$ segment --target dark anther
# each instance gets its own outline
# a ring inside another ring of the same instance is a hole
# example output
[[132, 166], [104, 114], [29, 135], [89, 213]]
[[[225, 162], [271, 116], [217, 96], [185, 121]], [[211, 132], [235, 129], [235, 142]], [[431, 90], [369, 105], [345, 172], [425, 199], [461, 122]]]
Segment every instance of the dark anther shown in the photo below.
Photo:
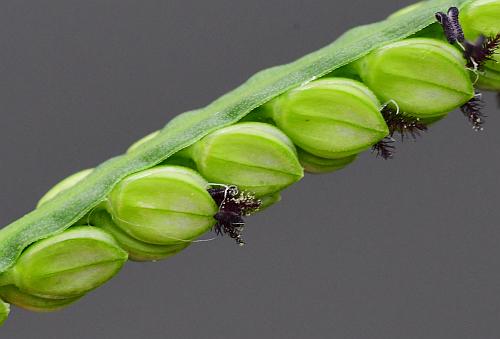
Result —
[[238, 195], [239, 191], [237, 187], [233, 185], [229, 186], [222, 185], [214, 188], [210, 188], [207, 190], [218, 206], [222, 206], [221, 205], [227, 197], [234, 197]]
[[421, 133], [427, 131], [427, 125], [420, 121], [420, 119], [394, 109], [388, 105], [386, 105], [381, 109], [381, 113], [389, 129], [389, 135], [372, 147], [372, 151], [376, 152], [377, 156], [386, 160], [394, 158], [395, 148], [393, 144], [395, 142], [394, 135], [398, 134], [403, 142], [405, 138], [411, 138], [415, 139], [421, 135]]
[[447, 39], [451, 45], [457, 42], [463, 42], [465, 39], [463, 31], [461, 26], [459, 22], [459, 9], [455, 7], [450, 7], [447, 13], [439, 12], [435, 14], [437, 20], [442, 26]]
[[232, 238], [240, 245], [244, 245], [241, 235], [244, 226], [244, 222], [243, 218], [239, 215], [235, 213], [227, 211], [220, 211], [213, 217], [218, 221], [214, 228], [215, 233], [218, 235], [228, 234]]
[[467, 61], [467, 67], [473, 68], [481, 70], [484, 65], [488, 60], [492, 60], [493, 56], [497, 51], [500, 46], [500, 33], [495, 36], [487, 38], [483, 35], [479, 36], [475, 42], [465, 41], [464, 46], [464, 56]]
[[380, 141], [372, 147], [372, 152], [376, 152], [377, 153], [377, 157], [381, 157], [385, 160], [392, 159], [394, 155], [395, 151], [395, 149], [394, 145], [391, 145], [396, 141], [391, 137], [387, 137]]
[[214, 230], [216, 234], [221, 235], [226, 234], [237, 242], [241, 246], [245, 244], [241, 235], [245, 224], [243, 216], [247, 216], [257, 211], [261, 205], [261, 201], [256, 199], [254, 195], [247, 192], [242, 192], [235, 186], [220, 185], [207, 190], [219, 207], [219, 210], [214, 217], [217, 221]]
[[387, 105], [382, 108], [381, 113], [385, 120], [390, 132], [390, 136], [393, 137], [395, 133], [399, 133], [402, 142], [405, 137], [411, 137], [415, 139], [420, 136], [421, 132], [427, 131], [427, 125], [420, 121], [420, 119], [411, 116], [407, 114], [402, 112], [396, 111], [392, 108]]
[[483, 106], [480, 94], [476, 94], [472, 99], [465, 104], [460, 107], [461, 111], [467, 118], [471, 124], [473, 129], [476, 131], [481, 131], [484, 129], [483, 124], [484, 124], [486, 115], [483, 114], [481, 110], [482, 110]]

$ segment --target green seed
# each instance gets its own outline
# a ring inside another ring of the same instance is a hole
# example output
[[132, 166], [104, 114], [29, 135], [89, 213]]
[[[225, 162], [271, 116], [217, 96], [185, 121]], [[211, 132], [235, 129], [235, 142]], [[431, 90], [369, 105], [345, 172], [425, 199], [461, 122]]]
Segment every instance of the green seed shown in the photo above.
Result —
[[412, 11], [403, 17], [355, 28], [328, 46], [288, 64], [263, 70], [236, 89], [227, 93], [210, 104], [198, 110], [186, 112], [168, 123], [159, 135], [141, 149], [109, 160], [102, 164], [78, 185], [61, 193], [56, 203], [45, 204], [0, 230], [0, 272], [4, 272], [13, 266], [21, 253], [29, 244], [55, 233], [62, 231], [73, 224], [75, 219], [90, 211], [106, 197], [116, 184], [126, 176], [156, 165], [164, 159], [166, 155], [188, 147], [205, 136], [220, 128], [231, 125], [244, 118], [250, 111], [290, 89], [334, 71], [373, 50], [394, 41], [404, 39], [436, 21], [433, 15], [436, 9], [444, 9], [452, 5], [462, 8], [469, 0], [435, 0], [425, 2], [423, 6]]
[[10, 305], [0, 300], [0, 326], [2, 326], [6, 319], [7, 319], [10, 312]]
[[[467, 39], [474, 41], [481, 35], [488, 37], [493, 37], [500, 33], [500, 0], [478, 0], [468, 4], [461, 12], [461, 22]], [[500, 51], [497, 51], [492, 60], [486, 62], [484, 72], [480, 75], [480, 79], [477, 86], [483, 89], [500, 91], [500, 82], [499, 78], [500, 68]]]
[[7, 286], [0, 287], [0, 296], [5, 300], [17, 306], [31, 311], [40, 312], [49, 312], [58, 310], [63, 308], [78, 300], [81, 297], [62, 299], [53, 299], [38, 297], [22, 291], [14, 285], [9, 285]]
[[117, 184], [109, 196], [107, 208], [117, 226], [134, 238], [147, 243], [161, 245], [172, 245], [177, 246], [188, 243], [207, 231], [215, 224], [214, 216], [219, 208], [206, 190], [208, 183], [197, 173], [190, 169], [178, 166], [159, 166], [129, 176]]
[[[99, 207], [93, 210], [78, 223], [89, 223], [102, 229], [112, 235], [122, 248], [128, 252], [130, 260], [139, 261], [154, 261], [164, 259], [177, 253], [188, 246], [190, 243], [186, 242], [176, 245], [159, 245], [147, 243], [134, 238], [117, 226], [106, 211]], [[39, 205], [43, 204], [54, 197], [61, 192], [73, 186], [91, 172], [91, 169], [76, 173], [65, 179], [55, 186], [39, 201]]]
[[[496, 50], [498, 51], [493, 55], [492, 60], [487, 61], [485, 64], [485, 70], [486, 75], [490, 72], [495, 72], [499, 73], [500, 71], [500, 50]], [[497, 83], [496, 89], [500, 91], [500, 84]]]
[[424, 119], [441, 117], [470, 100], [474, 95], [474, 89], [470, 79], [470, 75], [465, 66], [465, 61], [459, 51], [448, 43], [426, 38], [413, 38], [392, 43], [380, 48], [358, 61], [356, 65], [362, 79], [377, 95], [384, 102], [395, 101], [401, 110], [418, 118]]
[[480, 88], [487, 90], [496, 91], [500, 91], [500, 71], [498, 71], [485, 67], [485, 72], [480, 77], [477, 84]]
[[298, 153], [299, 159], [306, 172], [317, 174], [326, 173], [336, 171], [341, 169], [345, 167], [354, 161], [357, 157], [357, 155], [354, 155], [343, 158], [334, 159], [330, 159], [318, 157], [305, 151], [301, 149], [298, 149]]
[[60, 182], [51, 188], [38, 202], [37, 207], [39, 207], [47, 202], [56, 196], [57, 194], [70, 188], [82, 180], [89, 175], [92, 171], [92, 169], [87, 169], [76, 173], [64, 179]]
[[21, 256], [13, 268], [0, 276], [0, 285], [6, 285], [13, 284], [22, 291], [41, 298], [58, 299], [77, 298], [101, 285], [113, 277], [121, 268], [127, 259], [127, 255], [110, 235], [98, 228], [81, 226], [72, 228], [62, 233], [37, 242], [29, 247]]
[[[187, 247], [189, 243], [178, 245], [179, 249], [171, 253], [170, 246], [167, 252], [161, 248], [153, 248], [148, 246], [161, 246], [143, 243], [141, 241], [141, 245], [147, 245], [148, 249], [145, 248], [142, 254], [135, 251], [130, 246], [127, 250], [129, 253], [129, 259], [137, 261], [146, 261], [163, 259], [175, 254], [179, 251]], [[196, 165], [191, 158], [190, 149], [186, 149], [178, 152], [162, 162], [162, 165], [172, 165], [188, 167], [196, 170]], [[262, 196], [260, 197], [261, 205], [258, 211], [262, 211], [281, 200], [281, 195], [278, 193], [271, 193], [273, 194]], [[132, 152], [158, 135], [160, 131], [156, 131], [147, 135], [134, 143], [128, 148], [127, 152]], [[125, 234], [115, 227], [105, 228], [114, 235], [122, 238]], [[257, 119], [261, 118], [260, 111], [259, 114], [246, 120], [253, 122]], [[138, 241], [130, 237], [129, 241]], [[125, 249], [127, 245], [121, 244]], [[148, 254], [148, 251], [153, 251], [153, 253]], [[268, 123], [271, 121], [266, 121], [264, 122]], [[165, 255], [161, 255], [165, 252]]]
[[159, 245], [147, 243], [134, 238], [117, 226], [113, 221], [111, 217], [106, 211], [100, 210], [91, 214], [90, 219], [92, 225], [99, 227], [111, 234], [115, 238], [122, 248], [126, 250], [129, 254], [129, 259], [136, 261], [154, 261], [164, 259], [174, 255], [189, 246], [190, 242], [186, 242], [175, 245]]
[[[222, 178], [218, 183], [237, 184], [239, 179], [250, 188], [262, 189], [259, 194], [263, 200], [272, 202], [279, 198], [278, 190], [288, 186], [287, 182], [278, 182], [278, 188], [272, 180], [266, 181], [271, 175], [254, 176], [248, 168], [254, 163], [237, 162], [237, 166], [229, 165], [234, 158], [221, 158], [226, 165], [220, 162], [214, 164], [206, 154], [214, 151], [209, 148], [196, 150], [192, 145], [204, 137], [243, 119], [248, 112], [291, 89], [333, 72], [371, 51], [388, 43], [406, 38], [433, 22], [432, 9], [452, 5], [463, 6], [469, 0], [435, 0], [414, 8], [402, 19], [396, 18], [375, 24], [356, 28], [326, 48], [304, 57], [296, 62], [264, 71], [251, 78], [248, 82], [204, 108], [181, 115], [168, 124], [154, 142], [148, 142], [127, 154], [111, 159], [97, 168], [93, 174], [71, 190], [61, 187], [57, 189], [60, 199], [53, 203], [44, 203], [34, 211], [0, 231], [0, 273], [0, 285], [15, 283], [19, 296], [43, 299], [58, 299], [62, 304], [72, 297], [76, 298], [100, 281], [95, 273], [94, 262], [89, 260], [104, 253], [101, 245], [89, 244], [86, 249], [83, 243], [76, 241], [75, 247], [63, 245], [59, 248], [53, 242], [55, 237], [40, 240], [74, 225], [74, 220], [91, 211], [96, 213], [95, 206], [105, 200], [114, 220], [120, 225], [111, 225], [108, 229], [124, 242], [128, 247], [134, 239], [142, 246], [144, 240], [135, 238], [136, 235], [157, 239], [161, 231], [169, 231], [168, 223], [185, 226], [183, 222], [175, 223], [178, 219], [156, 215], [149, 210], [171, 213], [170, 206], [200, 207], [199, 191], [190, 195], [184, 195], [190, 189], [177, 189], [191, 180], [181, 179], [185, 183], [172, 185], [172, 198], [163, 204], [158, 202], [165, 192], [163, 178], [142, 186], [119, 181], [128, 175], [139, 180], [149, 171], [137, 173], [143, 170], [155, 166], [169, 154], [182, 150], [166, 161], [184, 164], [186, 155], [197, 159], [196, 167], [204, 168], [208, 165], [202, 161], [207, 160], [216, 172], [211, 173]], [[275, 150], [277, 157], [268, 163], [257, 157], [265, 171], [275, 165], [293, 164], [293, 170], [281, 172], [297, 180], [302, 176], [302, 170], [298, 164], [294, 147], [288, 139], [263, 137], [265, 133], [261, 131], [246, 141], [239, 144], [220, 145], [222, 151], [235, 149], [243, 152], [242, 157], [251, 158], [262, 154], [248, 150], [254, 148], [268, 149], [258, 142], [254, 144], [253, 140], [269, 138], [276, 144], [282, 142], [287, 145], [282, 153], [276, 151], [279, 147], [269, 147]], [[323, 157], [304, 151], [302, 161], [318, 172], [347, 161], [342, 149], [330, 163]], [[439, 112], [412, 112], [416, 114], [424, 114], [426, 119], [442, 116]], [[452, 95], [447, 94], [432, 99], [442, 105]], [[186, 239], [179, 239], [179, 243], [163, 244], [171, 248], [186, 243]], [[457, 74], [453, 73], [450, 80], [453, 84], [460, 83]], [[401, 87], [403, 97], [416, 94], [407, 92], [408, 87]], [[68, 269], [57, 270], [57, 265], [69, 264]], [[231, 131], [220, 139], [230, 142], [235, 139], [227, 138]], [[118, 183], [114, 197], [107, 196]], [[190, 214], [184, 210], [173, 210], [178, 214]], [[77, 227], [58, 236], [82, 229]], [[84, 277], [68, 277], [83, 272]], [[236, 128], [238, 137], [243, 139], [241, 131]], [[193, 233], [192, 225], [188, 222], [188, 231]], [[182, 202], [176, 200], [179, 190]], [[103, 261], [95, 264], [103, 269]], [[169, 232], [163, 239], [172, 239]], [[37, 255], [36, 248], [45, 253]], [[440, 55], [434, 50], [430, 56]], [[409, 58], [409, 68], [413, 65], [413, 61]], [[424, 97], [427, 106], [430, 97]], [[421, 90], [417, 85], [409, 88]], [[270, 133], [276, 137], [280, 131]], [[133, 201], [138, 201], [140, 205], [132, 205]], [[348, 72], [344, 76], [356, 76]], [[125, 191], [133, 192], [127, 197]], [[398, 100], [390, 95], [389, 100]], [[208, 213], [202, 217], [213, 217]], [[451, 88], [438, 84], [447, 90]], [[211, 218], [207, 224], [215, 222]], [[95, 228], [84, 227], [88, 231]], [[204, 146], [213, 146], [207, 142]], [[31, 263], [38, 260], [37, 265]]]
[[356, 154], [369, 148], [389, 134], [387, 126], [380, 112], [380, 103], [372, 92], [362, 83], [350, 79], [338, 78], [325, 78], [310, 83], [288, 92], [266, 105], [278, 127], [288, 135], [296, 145], [315, 156], [332, 159], [344, 158]]
[[286, 135], [274, 126], [258, 122], [245, 122], [226, 127], [210, 134], [186, 150], [191, 156], [197, 166], [198, 171], [209, 181], [214, 183], [235, 185], [242, 189], [253, 193], [260, 197], [277, 192], [300, 180], [303, 176], [303, 170], [298, 161], [294, 145]]
[[495, 54], [492, 60], [486, 62], [483, 70], [479, 74], [479, 79], [477, 83], [477, 87], [481, 89], [500, 92], [500, 54]]
[[482, 34], [486, 36], [496, 36], [500, 31], [500, 0], [476, 0], [471, 2], [462, 9], [460, 15], [460, 22], [463, 28], [466, 38], [470, 40], [475, 40], [478, 36]]

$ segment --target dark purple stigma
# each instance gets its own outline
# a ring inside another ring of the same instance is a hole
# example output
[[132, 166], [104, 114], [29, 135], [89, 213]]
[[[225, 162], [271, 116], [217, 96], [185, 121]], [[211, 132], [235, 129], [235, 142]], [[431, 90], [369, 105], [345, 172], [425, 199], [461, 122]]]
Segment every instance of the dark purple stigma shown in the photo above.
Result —
[[247, 216], [257, 211], [261, 205], [261, 201], [256, 199], [254, 195], [247, 192], [242, 192], [235, 186], [220, 185], [207, 190], [219, 207], [219, 210], [214, 217], [217, 222], [213, 229], [217, 235], [223, 235], [225, 234], [234, 239], [240, 246], [245, 244], [241, 236], [245, 223], [243, 216]]
[[231, 186], [222, 185], [207, 189], [208, 193], [210, 194], [218, 206], [222, 206], [220, 205], [225, 201], [223, 200], [234, 198], [239, 192], [238, 188], [235, 186]]
[[435, 14], [437, 20], [441, 25], [446, 36], [446, 37], [450, 44], [454, 44], [456, 42], [463, 42], [465, 39], [463, 31], [459, 21], [459, 9], [456, 7], [450, 7], [447, 13], [439, 12]]
[[395, 141], [392, 137], [388, 136], [383, 139], [376, 144], [372, 147], [372, 152], [376, 153], [377, 157], [381, 157], [382, 159], [387, 160], [392, 159], [394, 156], [395, 151], [395, 147], [393, 144]]
[[412, 116], [403, 112], [397, 111], [387, 105], [382, 108], [381, 113], [384, 118], [389, 129], [390, 137], [393, 137], [396, 133], [400, 135], [402, 141], [406, 138], [412, 137], [411, 138], [415, 139], [421, 135], [421, 133], [427, 131], [428, 129], [427, 125], [418, 118]]
[[231, 238], [235, 240], [240, 246], [245, 244], [242, 238], [241, 234], [243, 230], [245, 223], [242, 217], [235, 213], [227, 211], [218, 211], [214, 217], [217, 221], [216, 225], [214, 227], [215, 234], [223, 236], [225, 233]]
[[480, 94], [476, 94], [472, 99], [465, 104], [460, 107], [461, 110], [464, 115], [468, 119], [472, 126], [473, 130], [477, 131], [481, 131], [484, 129], [483, 124], [484, 126], [486, 116], [482, 112], [483, 105]]
[[495, 36], [487, 38], [483, 35], [479, 36], [475, 42], [465, 41], [464, 46], [464, 56], [467, 61], [467, 67], [473, 68], [481, 70], [486, 62], [493, 59], [494, 54], [498, 52], [497, 51], [500, 46], [500, 33]]

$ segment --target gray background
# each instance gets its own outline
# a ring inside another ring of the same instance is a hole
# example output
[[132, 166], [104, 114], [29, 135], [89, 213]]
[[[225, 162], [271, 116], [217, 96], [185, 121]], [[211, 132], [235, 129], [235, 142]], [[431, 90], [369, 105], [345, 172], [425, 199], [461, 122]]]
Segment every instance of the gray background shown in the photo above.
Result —
[[[248, 338], [454, 338], [498, 338], [500, 334], [499, 212], [498, 147], [500, 141], [498, 109], [491, 103], [486, 132], [475, 134], [457, 111], [417, 142], [404, 144], [393, 161], [381, 161], [368, 152], [346, 170], [324, 176], [307, 176], [302, 182], [287, 190], [281, 203], [249, 220], [246, 232], [247, 247], [241, 249], [227, 239], [194, 245], [172, 259], [158, 263], [130, 263], [115, 279], [67, 309], [51, 314], [31, 313], [15, 308], [5, 327], [0, 330], [0, 338]], [[160, 127], [178, 113], [204, 105], [244, 81], [251, 74], [264, 67], [287, 62], [325, 45], [350, 27], [380, 19], [410, 1], [297, 1], [181, 1], [79, 0], [42, 1], [2, 0], [0, 4], [0, 186], [0, 224], [5, 225], [30, 210], [42, 193], [66, 175], [94, 165], [121, 152], [136, 139]]]

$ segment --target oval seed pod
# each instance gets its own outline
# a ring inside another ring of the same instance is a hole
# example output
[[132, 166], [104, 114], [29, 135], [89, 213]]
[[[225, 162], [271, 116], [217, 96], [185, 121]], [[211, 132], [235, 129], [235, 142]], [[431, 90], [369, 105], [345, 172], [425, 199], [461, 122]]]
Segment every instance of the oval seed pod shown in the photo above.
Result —
[[380, 103], [372, 92], [363, 84], [354, 80], [342, 78], [326, 78], [310, 82], [305, 85], [287, 92], [265, 106], [269, 111], [278, 127], [286, 133], [298, 147], [316, 156], [331, 159], [345, 158], [368, 149], [389, 134], [388, 128], [380, 112]]
[[117, 184], [109, 195], [106, 208], [111, 215], [115, 224], [132, 237], [147, 243], [162, 245], [181, 245], [190, 242], [213, 227], [215, 223], [214, 215], [218, 212], [218, 207], [207, 191], [208, 183], [196, 172], [188, 168], [177, 166], [159, 166], [129, 176]]
[[433, 120], [444, 116], [449, 112], [459, 107], [471, 99], [475, 95], [469, 72], [466, 68], [466, 63], [460, 52], [448, 43], [428, 38], [413, 38], [392, 43], [378, 49], [356, 62], [356, 66], [362, 79], [377, 95], [384, 102], [395, 101], [401, 110], [417, 118]]
[[493, 56], [493, 60], [490, 60], [486, 62], [481, 73], [479, 75], [479, 79], [477, 83], [478, 87], [479, 88], [492, 91], [500, 91], [500, 56], [498, 53]]
[[77, 298], [101, 285], [113, 277], [121, 268], [127, 259], [127, 253], [121, 249], [111, 235], [95, 227], [82, 226], [71, 228], [57, 235], [39, 241], [30, 246], [20, 257], [14, 267], [0, 276], [1, 285], [13, 284], [22, 291], [35, 296], [52, 299], [58, 299]]
[[498, 71], [485, 67], [484, 72], [485, 73], [481, 74], [477, 83], [478, 87], [487, 90], [496, 91], [500, 91], [500, 71]]
[[4, 302], [0, 299], [0, 326], [2, 326], [6, 319], [7, 319], [10, 312], [10, 305]]
[[331, 172], [339, 170], [345, 167], [354, 161], [357, 157], [357, 155], [354, 155], [342, 158], [334, 159], [330, 159], [318, 157], [301, 149], [298, 149], [299, 160], [303, 167], [306, 172], [314, 174], [318, 174]]
[[0, 287], [0, 296], [5, 300], [12, 304], [17, 306], [31, 311], [40, 312], [50, 312], [58, 310], [63, 308], [80, 299], [80, 297], [73, 298], [59, 299], [53, 299], [38, 297], [22, 291], [14, 285], [9, 285], [7, 286]]
[[499, 78], [500, 70], [500, 51], [498, 48], [500, 41], [500, 0], [478, 0], [469, 3], [462, 11], [460, 19], [466, 38], [471, 41], [477, 41], [480, 35], [493, 39], [485, 44], [493, 47], [497, 45], [497, 51], [489, 57], [493, 60], [487, 60], [484, 64], [484, 68], [480, 74], [478, 87], [483, 89], [500, 91], [500, 82]]
[[288, 137], [276, 127], [265, 123], [255, 122], [244, 122], [220, 129], [208, 135], [183, 152], [189, 154], [196, 164], [199, 172], [209, 181], [215, 183], [237, 185], [240, 189], [253, 193], [259, 197], [277, 192], [300, 180], [303, 176], [303, 170], [297, 158], [295, 147]]
[[65, 190], [72, 187], [91, 173], [93, 169], [87, 169], [76, 173], [64, 179], [54, 186], [46, 193], [40, 199], [37, 204], [37, 208], [38, 207], [44, 204], [48, 201], [55, 197], [56, 195]]
[[[108, 212], [104, 210], [100, 207], [94, 209], [86, 216], [82, 218], [81, 223], [89, 223], [93, 226], [99, 227], [112, 235], [122, 248], [128, 252], [130, 260], [137, 261], [154, 261], [164, 259], [177, 253], [188, 246], [189, 242], [182, 243], [178, 245], [158, 245], [146, 243], [132, 237], [115, 225]], [[73, 174], [56, 185], [42, 197], [38, 204], [39, 206], [45, 203], [62, 191], [71, 187], [77, 183], [90, 173], [91, 169]], [[45, 303], [44, 299], [32, 296], [26, 294], [26, 296], [21, 298], [27, 309], [31, 300], [30, 297], [34, 298], [32, 309], [39, 307], [43, 308], [45, 304], [49, 311], [60, 305], [61, 301], [53, 302], [49, 300]], [[16, 304], [14, 301], [10, 303]]]
[[464, 31], [465, 37], [470, 40], [475, 40], [478, 36], [482, 34], [488, 37], [491, 36], [495, 36], [500, 33], [500, 0], [476, 0], [468, 3], [460, 12], [460, 22]]
[[91, 214], [90, 221], [92, 225], [102, 228], [113, 236], [123, 249], [127, 251], [129, 255], [129, 259], [135, 261], [154, 261], [164, 259], [177, 253], [189, 246], [190, 242], [185, 242], [175, 245], [159, 245], [147, 243], [134, 238], [125, 232], [116, 225], [109, 214], [104, 209]]

